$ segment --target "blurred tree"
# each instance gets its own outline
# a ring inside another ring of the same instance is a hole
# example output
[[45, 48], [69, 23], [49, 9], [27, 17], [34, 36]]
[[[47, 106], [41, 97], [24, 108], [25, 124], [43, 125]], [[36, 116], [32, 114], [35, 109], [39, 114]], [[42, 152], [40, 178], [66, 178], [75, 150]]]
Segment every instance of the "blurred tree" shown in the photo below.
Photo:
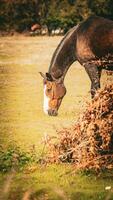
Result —
[[80, 16], [80, 20], [81, 18], [82, 20], [88, 18], [92, 13], [91, 9], [90, 8], [88, 3], [90, 2], [87, 0], [82, 1], [80, 0], [76, 0], [75, 7], [75, 9], [76, 15]]
[[76, 0], [68, 0], [68, 2], [70, 5], [74, 5], [74, 4]]
[[[16, 1], [13, 3], [14, 14], [13, 15], [14, 24], [15, 22], [14, 26], [16, 30], [21, 32], [21, 31], [30, 29], [31, 25], [35, 23], [39, 23], [40, 19], [39, 21], [39, 5], [37, 0], [31, 0], [33, 1], [27, 0], [18, 0]], [[17, 2], [18, 1], [18, 4]]]
[[0, 3], [1, 4], [0, 9], [0, 28], [5, 29], [14, 29], [21, 32], [21, 31], [29, 29], [32, 24], [38, 22], [39, 22], [39, 5], [38, 0], [15, 0], [2, 0]]
[[5, 8], [5, 4], [4, 0], [1, 0], [0, 5], [0, 28], [1, 30], [4, 29], [4, 28], [6, 24], [6, 17]]
[[56, 29], [61, 27], [61, 20], [59, 18], [53, 16], [47, 17], [46, 21], [45, 19], [45, 22], [46, 26], [47, 24], [49, 35], [51, 35], [52, 30], [56, 30]]
[[108, 1], [104, 0], [92, 0], [94, 1], [88, 0], [88, 4], [90, 8], [93, 13], [99, 16], [102, 16], [108, 18], [113, 19], [113, 0], [106, 0]]
[[25, 30], [29, 30], [30, 28], [34, 23], [45, 24], [48, 26], [49, 33], [51, 33], [51, 30], [59, 27], [63, 28], [65, 32], [70, 28], [77, 24], [80, 21], [87, 18], [89, 16], [93, 14], [94, 14], [112, 19], [113, 19], [113, 0], [82, 0], [84, 1], [78, 0], [26, 0], [0, 0], [0, 30], [4, 30], [8, 31], [12, 29], [21, 32]]

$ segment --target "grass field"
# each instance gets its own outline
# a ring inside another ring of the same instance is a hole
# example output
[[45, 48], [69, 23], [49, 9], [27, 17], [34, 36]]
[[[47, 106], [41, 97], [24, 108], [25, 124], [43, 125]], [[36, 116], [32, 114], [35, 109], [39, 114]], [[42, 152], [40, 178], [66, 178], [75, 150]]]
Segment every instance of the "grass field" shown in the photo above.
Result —
[[[51, 135], [56, 135], [56, 129], [59, 129], [63, 127], [69, 126], [75, 122], [85, 107], [86, 101], [90, 101], [90, 81], [83, 67], [77, 62], [72, 65], [65, 78], [65, 84], [67, 89], [67, 93], [59, 110], [59, 115], [56, 117], [50, 117], [45, 115], [43, 111], [43, 88], [42, 79], [38, 72], [46, 72], [48, 69], [52, 54], [62, 37], [24, 37], [18, 36], [14, 37], [4, 37], [0, 38], [0, 143], [4, 151], [10, 146], [16, 146], [27, 152], [33, 147], [39, 157], [43, 149], [42, 138], [48, 134]], [[108, 200], [113, 199], [113, 195], [112, 191], [113, 187], [113, 174], [104, 174], [97, 177], [93, 175], [87, 176], [86, 175], [73, 173], [73, 167], [68, 164], [66, 165], [56, 165], [46, 166], [37, 165], [33, 167], [29, 165], [29, 170], [17, 173], [13, 172], [0, 175], [0, 183], [2, 191], [2, 199], [7, 199], [16, 200], [21, 199], [25, 200], [30, 199], [54, 199], [87, 200], [91, 199], [93, 200], [104, 199]], [[113, 77], [109, 77], [103, 72], [101, 81], [102, 87], [107, 83], [113, 81]], [[111, 186], [110, 192], [104, 188], [107, 186]]]

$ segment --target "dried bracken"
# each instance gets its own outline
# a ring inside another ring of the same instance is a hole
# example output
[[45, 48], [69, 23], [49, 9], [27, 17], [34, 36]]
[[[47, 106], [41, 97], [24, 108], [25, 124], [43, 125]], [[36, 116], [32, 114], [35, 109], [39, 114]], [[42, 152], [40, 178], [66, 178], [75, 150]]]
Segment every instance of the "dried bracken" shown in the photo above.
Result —
[[57, 140], [50, 138], [49, 139], [47, 143], [49, 147], [48, 160], [50, 162], [69, 162], [74, 163], [76, 168], [99, 169], [104, 169], [108, 168], [109, 169], [113, 168], [113, 85], [108, 85], [110, 86], [106, 86], [103, 90], [99, 90], [96, 94], [95, 98], [93, 99], [91, 103], [88, 104], [86, 109], [84, 113], [83, 113], [75, 124], [69, 128], [65, 128], [62, 130], [58, 132], [56, 139]]

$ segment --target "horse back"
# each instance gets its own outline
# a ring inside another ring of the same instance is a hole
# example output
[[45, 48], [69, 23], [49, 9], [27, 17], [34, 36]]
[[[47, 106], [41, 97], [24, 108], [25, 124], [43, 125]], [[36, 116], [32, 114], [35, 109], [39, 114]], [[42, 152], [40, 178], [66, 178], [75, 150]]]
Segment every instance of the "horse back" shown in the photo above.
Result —
[[79, 61], [81, 61], [81, 63], [85, 61], [103, 57], [109, 54], [113, 54], [113, 21], [100, 17], [94, 16], [89, 18], [88, 19], [80, 24], [77, 30], [76, 50], [76, 54]]

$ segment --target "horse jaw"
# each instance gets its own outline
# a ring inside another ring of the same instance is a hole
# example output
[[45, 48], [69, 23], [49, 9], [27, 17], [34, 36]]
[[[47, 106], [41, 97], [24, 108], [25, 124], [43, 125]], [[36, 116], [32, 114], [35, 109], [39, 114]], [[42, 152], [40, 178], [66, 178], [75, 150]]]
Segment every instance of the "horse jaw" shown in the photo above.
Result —
[[48, 115], [48, 111], [50, 108], [49, 107], [49, 103], [50, 99], [51, 98], [47, 97], [46, 92], [46, 85], [44, 85], [44, 102], [43, 107], [44, 113]]

